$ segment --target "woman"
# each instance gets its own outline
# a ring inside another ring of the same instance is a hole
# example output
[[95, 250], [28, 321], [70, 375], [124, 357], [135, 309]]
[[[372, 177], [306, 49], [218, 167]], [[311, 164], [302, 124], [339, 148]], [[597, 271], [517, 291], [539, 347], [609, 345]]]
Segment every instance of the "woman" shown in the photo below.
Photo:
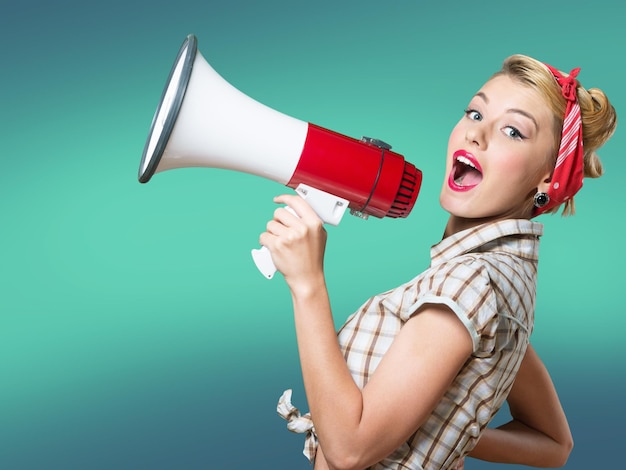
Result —
[[[477, 93], [449, 138], [446, 172], [440, 198], [441, 206], [450, 214], [442, 241], [433, 247], [431, 267], [411, 281], [370, 299], [335, 333], [323, 268], [326, 234], [321, 221], [303, 199], [289, 194], [277, 197], [274, 202], [288, 205], [297, 215], [279, 207], [259, 242], [270, 249], [276, 267], [283, 274], [292, 296], [300, 360], [312, 423], [290, 405], [290, 391], [280, 399], [279, 412], [290, 421], [290, 429], [308, 432], [305, 451], [318, 469], [413, 469], [456, 468], [468, 453], [480, 459], [546, 466], [563, 465], [572, 446], [568, 425], [548, 376], [528, 342], [533, 325], [538, 246], [543, 225], [530, 219], [544, 212], [553, 212], [563, 205], [566, 214], [573, 212], [573, 197], [582, 184], [582, 176], [598, 177], [602, 170], [595, 152], [614, 133], [616, 113], [600, 89], [584, 90], [575, 79], [578, 69], [567, 76], [533, 59], [520, 55], [508, 58], [501, 69]], [[494, 430], [485, 428], [508, 396], [513, 422]]]

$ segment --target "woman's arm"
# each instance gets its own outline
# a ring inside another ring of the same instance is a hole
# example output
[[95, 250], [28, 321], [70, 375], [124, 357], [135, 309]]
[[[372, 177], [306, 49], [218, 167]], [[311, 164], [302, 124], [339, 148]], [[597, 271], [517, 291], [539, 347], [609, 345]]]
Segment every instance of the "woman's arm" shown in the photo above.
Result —
[[411, 436], [431, 412], [471, 353], [472, 343], [470, 335], [460, 320], [444, 306], [427, 306], [407, 321], [364, 388], [360, 390], [352, 378], [338, 343], [323, 272], [323, 254], [326, 235], [321, 222], [306, 203], [298, 196], [280, 196], [275, 202], [288, 204], [301, 218], [296, 217], [285, 209], [278, 209], [273, 220], [268, 223], [267, 232], [261, 235], [260, 242], [269, 249], [276, 266], [283, 274], [292, 294], [297, 339], [304, 383], [308, 402], [325, 462], [329, 468], [362, 469], [383, 459]]
[[470, 453], [471, 457], [494, 462], [521, 464], [538, 467], [560, 467], [565, 464], [573, 446], [573, 441], [567, 420], [548, 372], [530, 344], [507, 400], [513, 420], [497, 428], [485, 430], [474, 450]]

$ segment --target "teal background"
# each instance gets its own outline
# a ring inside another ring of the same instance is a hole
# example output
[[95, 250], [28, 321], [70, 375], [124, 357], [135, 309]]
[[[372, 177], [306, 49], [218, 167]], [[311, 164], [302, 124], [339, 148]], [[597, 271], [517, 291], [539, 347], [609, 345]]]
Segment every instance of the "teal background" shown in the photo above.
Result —
[[[241, 173], [214, 169], [179, 170], [156, 175], [146, 186], [137, 183], [137, 169], [152, 116], [178, 48], [187, 34], [196, 34], [202, 55], [225, 79], [251, 97], [283, 113], [359, 138], [364, 135], [382, 139], [424, 171], [424, 185], [412, 214], [406, 220], [345, 218], [338, 227], [330, 227], [326, 263], [333, 306], [338, 325], [368, 296], [403, 282], [427, 266], [430, 245], [439, 240], [447, 217], [437, 204], [448, 134], [473, 94], [511, 53], [526, 53], [565, 70], [580, 66], [583, 85], [602, 87], [620, 113], [625, 107], [623, 46], [626, 3], [611, 1], [527, 2], [339, 1], [110, 1], [3, 2], [0, 18], [1, 85], [0, 170], [0, 469], [186, 469], [309, 468], [301, 452], [302, 437], [289, 434], [274, 408], [283, 389], [294, 388], [294, 404], [306, 410], [292, 323], [290, 298], [281, 277], [268, 282], [256, 271], [249, 254], [274, 209], [272, 197], [286, 190], [276, 183]], [[545, 217], [534, 344], [551, 371], [570, 420], [576, 444], [566, 469], [620, 467], [625, 407], [623, 274], [625, 139], [621, 128], [601, 152], [607, 175], [587, 183], [577, 200], [578, 213], [574, 218]], [[469, 460], [466, 469], [499, 467]]]

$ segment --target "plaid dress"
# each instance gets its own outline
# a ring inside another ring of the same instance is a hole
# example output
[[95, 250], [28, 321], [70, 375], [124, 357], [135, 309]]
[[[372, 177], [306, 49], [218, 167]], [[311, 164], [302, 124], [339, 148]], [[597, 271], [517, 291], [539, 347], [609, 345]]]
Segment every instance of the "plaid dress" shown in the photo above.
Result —
[[[533, 326], [539, 241], [543, 228], [542, 224], [523, 219], [489, 223], [454, 234], [431, 248], [431, 265], [425, 272], [401, 286], [370, 298], [359, 310], [349, 317], [338, 333], [338, 339], [352, 377], [360, 388], [364, 387], [402, 326], [423, 304], [443, 304], [452, 310], [465, 325], [473, 341], [473, 353], [429, 417], [404, 444], [382, 461], [372, 466], [371, 470], [394, 469], [428, 470], [449, 468], [472, 449], [481, 433], [506, 399], [526, 350]], [[290, 402], [291, 394], [289, 390], [280, 400], [278, 411], [287, 420], [292, 431], [307, 433], [304, 452], [312, 461], [317, 445], [315, 431], [309, 415], [302, 416]]]

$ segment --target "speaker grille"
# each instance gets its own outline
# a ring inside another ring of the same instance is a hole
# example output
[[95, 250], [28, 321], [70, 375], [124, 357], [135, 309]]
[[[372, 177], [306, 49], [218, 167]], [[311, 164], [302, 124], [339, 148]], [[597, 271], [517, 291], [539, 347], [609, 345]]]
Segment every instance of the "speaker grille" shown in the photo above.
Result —
[[421, 186], [422, 178], [422, 172], [409, 162], [405, 162], [404, 170], [401, 183], [393, 203], [387, 215], [389, 217], [394, 218], [407, 217], [411, 211], [417, 198]]

